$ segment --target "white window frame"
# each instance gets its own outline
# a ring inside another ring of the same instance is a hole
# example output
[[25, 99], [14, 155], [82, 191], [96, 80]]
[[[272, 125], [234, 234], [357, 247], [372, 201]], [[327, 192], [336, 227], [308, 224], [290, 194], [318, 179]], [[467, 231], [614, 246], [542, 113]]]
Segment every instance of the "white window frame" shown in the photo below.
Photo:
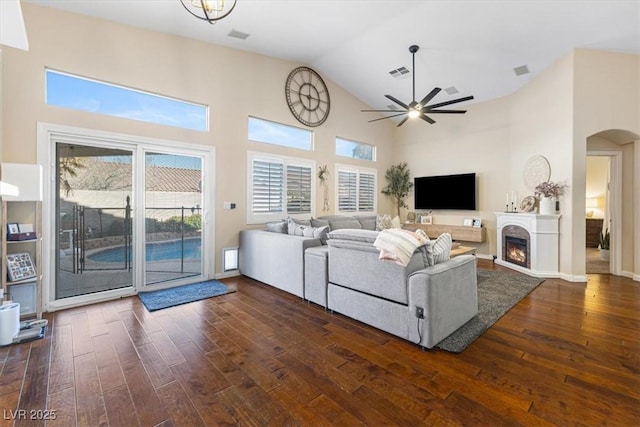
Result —
[[[290, 216], [294, 218], [309, 218], [315, 214], [316, 184], [316, 162], [312, 160], [286, 156], [250, 151], [247, 154], [247, 213], [247, 224], [263, 224], [267, 222], [286, 218]], [[284, 174], [283, 172], [284, 186], [283, 199], [282, 201], [283, 211], [278, 213], [253, 213], [253, 165], [254, 161], [260, 161], [280, 163], [284, 164]], [[287, 205], [286, 201], [287, 187], [286, 177], [287, 166], [299, 166], [311, 168], [311, 197], [310, 212], [301, 214], [287, 212]]]
[[[341, 164], [335, 164], [335, 187], [334, 191], [335, 197], [335, 211], [339, 214], [343, 213], [347, 214], [372, 213], [377, 213], [378, 189], [377, 169], [360, 167], [351, 165]], [[359, 208], [360, 196], [359, 192], [356, 193], [356, 211], [345, 210], [341, 210], [339, 206], [339, 175], [341, 171], [351, 173], [356, 173], [357, 176], [356, 187], [359, 187], [360, 181], [360, 175], [363, 174], [373, 175], [374, 179], [374, 191], [373, 210], [362, 210]]]

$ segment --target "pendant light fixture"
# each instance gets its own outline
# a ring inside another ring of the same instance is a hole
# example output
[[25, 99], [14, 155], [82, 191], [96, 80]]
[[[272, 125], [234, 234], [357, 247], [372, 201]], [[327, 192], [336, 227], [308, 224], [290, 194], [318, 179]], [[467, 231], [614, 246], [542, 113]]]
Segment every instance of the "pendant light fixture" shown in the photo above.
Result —
[[214, 24], [218, 21], [228, 16], [236, 6], [237, 0], [180, 0], [184, 8], [191, 14], [197, 18], [209, 22], [210, 24]]

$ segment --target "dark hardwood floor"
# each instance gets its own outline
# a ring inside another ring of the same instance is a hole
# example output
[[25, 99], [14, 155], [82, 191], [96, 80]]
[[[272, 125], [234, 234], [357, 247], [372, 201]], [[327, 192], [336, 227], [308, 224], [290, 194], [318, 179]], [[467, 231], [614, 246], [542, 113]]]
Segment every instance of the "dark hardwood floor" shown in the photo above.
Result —
[[[640, 426], [640, 285], [628, 279], [605, 275], [590, 275], [588, 283], [571, 283], [560, 280], [546, 280], [460, 355], [437, 350], [424, 351], [414, 345], [244, 277], [223, 280], [236, 287], [238, 292], [152, 313], [147, 312], [136, 297], [48, 314], [50, 326], [45, 339], [0, 349], [0, 407], [3, 425], [36, 425], [59, 426], [135, 426], [260, 425], [264, 426], [435, 425], [501, 426], [506, 425], [591, 425]], [[490, 262], [479, 260], [480, 267], [497, 269]]]

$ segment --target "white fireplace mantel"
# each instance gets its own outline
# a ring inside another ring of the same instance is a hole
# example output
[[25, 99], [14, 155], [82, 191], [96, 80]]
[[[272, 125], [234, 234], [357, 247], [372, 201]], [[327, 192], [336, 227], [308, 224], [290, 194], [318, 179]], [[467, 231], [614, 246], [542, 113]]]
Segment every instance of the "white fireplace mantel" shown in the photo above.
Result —
[[[559, 268], [559, 222], [561, 215], [557, 214], [547, 215], [527, 213], [496, 212], [497, 222], [497, 264], [537, 277], [560, 277]], [[520, 226], [528, 232], [530, 237], [530, 269], [512, 263], [504, 260], [503, 247], [503, 228], [510, 225]]]

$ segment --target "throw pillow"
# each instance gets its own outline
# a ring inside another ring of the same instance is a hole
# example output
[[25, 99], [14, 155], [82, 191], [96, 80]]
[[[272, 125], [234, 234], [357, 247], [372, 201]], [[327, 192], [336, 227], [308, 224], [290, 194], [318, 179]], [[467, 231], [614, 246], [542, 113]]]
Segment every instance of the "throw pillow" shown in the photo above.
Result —
[[301, 234], [296, 234], [296, 230], [301, 226], [307, 226], [307, 227], [311, 226], [311, 221], [309, 220], [300, 220], [289, 217], [287, 219], [288, 230], [288, 234], [299, 235], [303, 235]]
[[391, 219], [390, 215], [386, 214], [382, 214], [384, 215], [377, 215], [376, 220], [376, 231], [380, 231], [391, 228], [392, 226]]
[[302, 235], [305, 237], [310, 237], [315, 238], [320, 240], [323, 245], [325, 245], [327, 241], [329, 230], [329, 225], [319, 227], [310, 227], [302, 226]]
[[437, 264], [446, 261], [450, 259], [450, 253], [452, 245], [452, 236], [448, 233], [443, 233], [434, 241], [432, 246], [433, 256], [433, 260], [434, 264]]
[[282, 233], [283, 234], [288, 234], [288, 223], [283, 220], [279, 221], [277, 221], [266, 223], [266, 230], [270, 232]]

